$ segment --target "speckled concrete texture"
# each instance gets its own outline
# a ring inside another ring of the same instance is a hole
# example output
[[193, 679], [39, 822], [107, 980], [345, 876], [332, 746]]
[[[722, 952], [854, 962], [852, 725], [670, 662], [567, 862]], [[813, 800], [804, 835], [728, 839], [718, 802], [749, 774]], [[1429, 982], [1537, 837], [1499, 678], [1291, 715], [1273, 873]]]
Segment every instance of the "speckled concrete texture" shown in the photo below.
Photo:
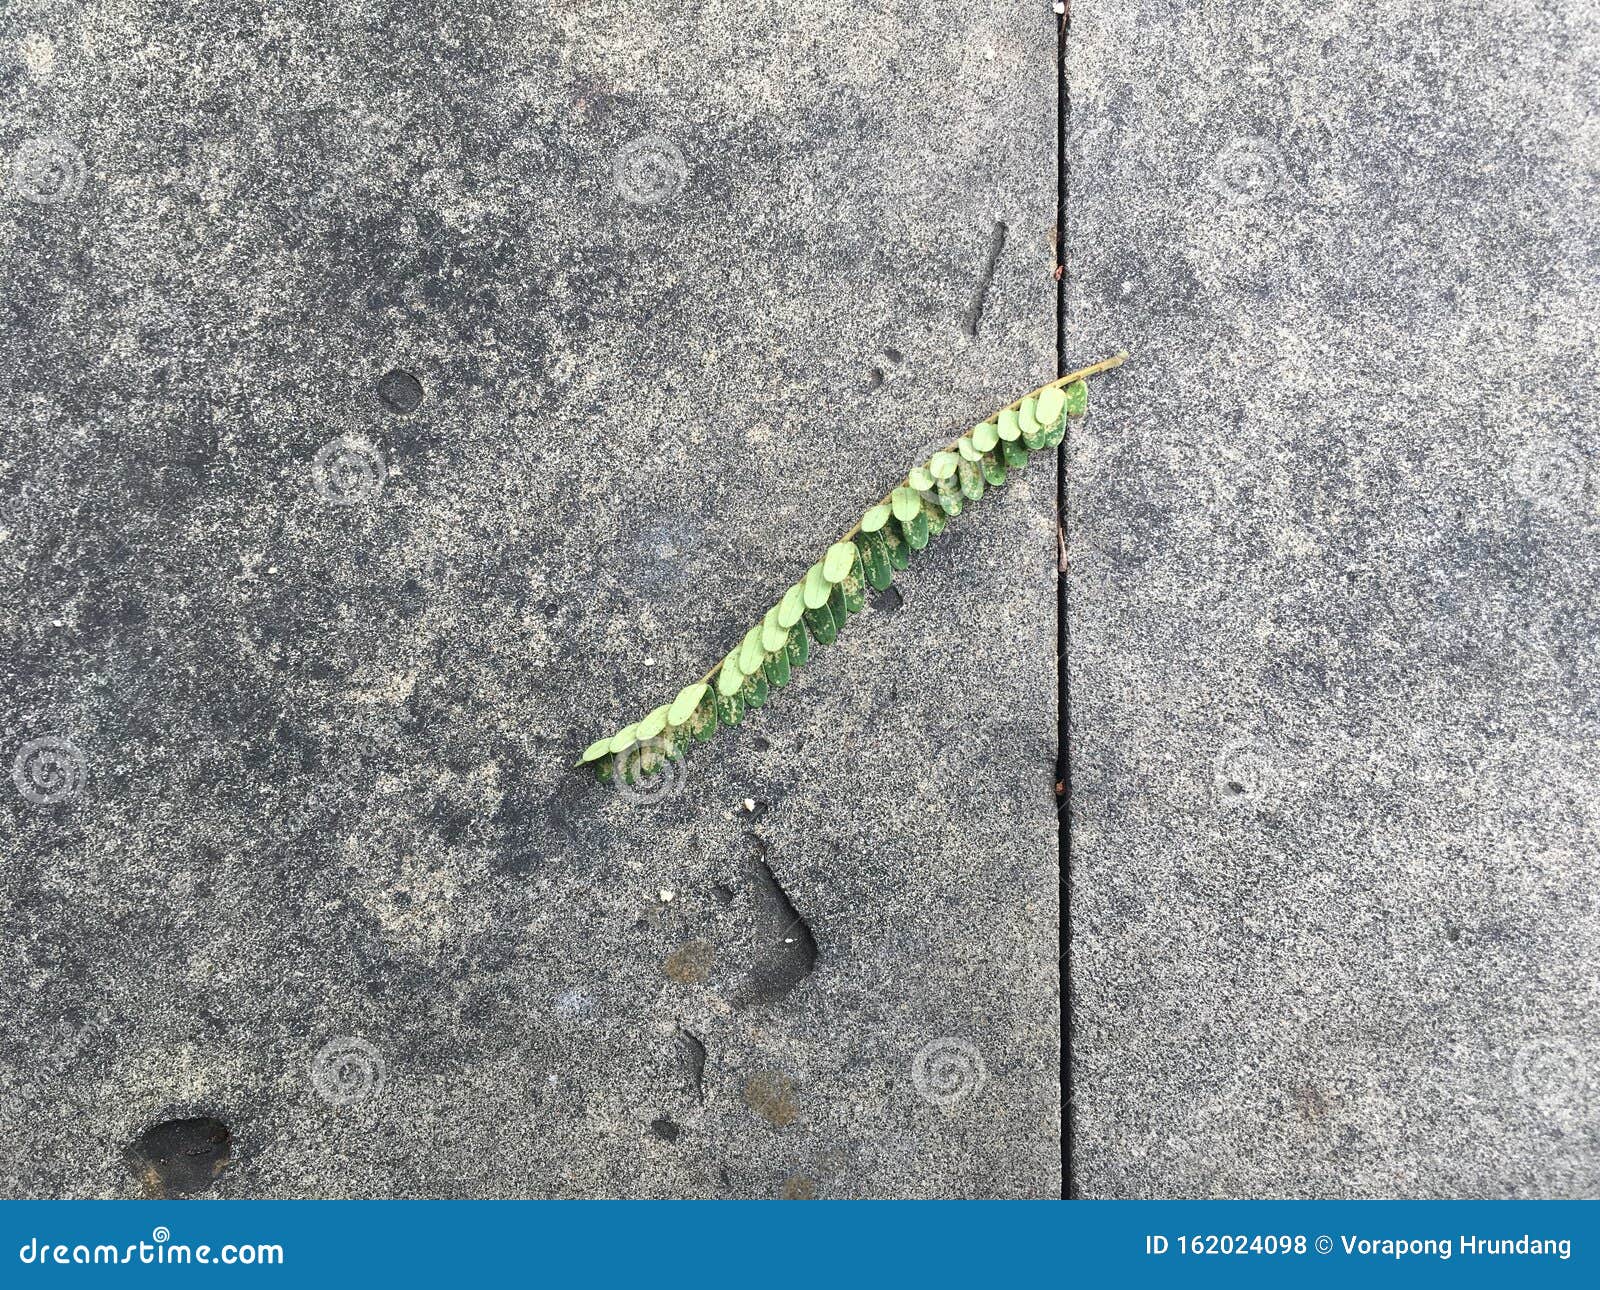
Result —
[[1600, 17], [1592, 4], [1075, 4], [1068, 51], [1069, 343], [1079, 352], [1125, 343], [1136, 360], [1096, 387], [1096, 407], [1069, 443], [1072, 1126], [1074, 1189], [1084, 1196], [1594, 1196], [1600, 1193], [1600, 772], [1595, 685], [1600, 478], [1595, 303]]
[[3, 314], [0, 320], [0, 717], [7, 779], [0, 807], [0, 1191], [13, 1196], [1046, 1196], [1060, 1193], [1054, 480], [1040, 468], [978, 508], [764, 712], [696, 756], [660, 798], [639, 801], [568, 772], [583, 744], [668, 698], [720, 654], [923, 448], [1054, 373], [1056, 30], [1047, 6], [407, 3], [155, 6], [79, 1], [9, 4], [0, 16]]

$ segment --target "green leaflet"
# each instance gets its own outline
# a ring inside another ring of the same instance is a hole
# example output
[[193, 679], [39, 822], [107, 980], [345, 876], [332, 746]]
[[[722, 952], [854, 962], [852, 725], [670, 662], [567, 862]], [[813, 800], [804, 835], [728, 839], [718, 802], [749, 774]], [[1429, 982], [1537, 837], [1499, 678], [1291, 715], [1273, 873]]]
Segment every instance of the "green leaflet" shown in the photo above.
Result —
[[[869, 533], [863, 531], [858, 540], [861, 558], [867, 582], [876, 590], [886, 589], [891, 583], [894, 570], [892, 566], [886, 534], [887, 530], [880, 529]], [[883, 507], [885, 514], [886, 519], [888, 507]]]
[[831, 588], [830, 584], [824, 575], [823, 565], [820, 561], [810, 567], [803, 585], [803, 602], [805, 610], [815, 610], [826, 604]]
[[[908, 568], [910, 548], [897, 522], [892, 522], [882, 530], [881, 538], [887, 557], [889, 568], [889, 579], [881, 586], [873, 582], [875, 589], [885, 590], [894, 573]], [[870, 568], [868, 581], [872, 581]]]
[[1035, 416], [1040, 423], [1047, 426], [1053, 425], [1063, 416], [1066, 403], [1066, 396], [1060, 388], [1052, 386], [1040, 392], [1036, 399]]
[[760, 641], [762, 650], [769, 654], [785, 647], [788, 631], [779, 623], [778, 606], [773, 606], [764, 617], [760, 631]]
[[829, 584], [836, 584], [842, 582], [858, 562], [858, 553], [855, 544], [849, 541], [841, 541], [830, 547], [823, 560], [823, 576]]
[[758, 672], [764, 652], [762, 641], [762, 626], [758, 624], [749, 630], [740, 645], [738, 659], [738, 670], [748, 678]]
[[668, 709], [668, 723], [675, 727], [684, 725], [699, 708], [702, 700], [709, 688], [706, 683], [702, 682], [686, 687], [680, 691]]
[[701, 681], [681, 688], [671, 702], [656, 708], [640, 721], [587, 745], [576, 765], [590, 767], [603, 783], [621, 776], [633, 783], [686, 756], [693, 742], [709, 740], [720, 727], [738, 727], [749, 710], [758, 709], [793, 679], [793, 670], [809, 661], [812, 642], [831, 645], [850, 616], [865, 609], [867, 587], [883, 590], [954, 517], [1025, 465], [1030, 452], [1056, 448], [1063, 440], [1068, 422], [1087, 413], [1087, 378], [1121, 364], [1124, 354], [1080, 370], [1068, 383], [1045, 386], [977, 424], [951, 444], [913, 467], [890, 495], [867, 510], [858, 524], [806, 571]]
[[985, 477], [978, 463], [964, 459], [959, 466], [958, 477], [961, 490], [965, 497], [974, 501], [981, 500], [985, 489]]
[[[858, 552], [836, 588], [836, 592], [841, 596], [846, 612], [852, 615], [861, 611], [865, 604], [866, 577], [862, 561]], [[836, 610], [835, 619], [843, 625]]]
[[804, 622], [812, 637], [820, 645], [828, 645], [833, 643], [837, 634], [837, 626], [830, 606], [826, 602], [819, 607], [806, 609], [804, 613]]
[[1018, 421], [1021, 431], [1022, 441], [1030, 451], [1039, 449], [1042, 445], [1042, 439], [1045, 429], [1038, 421], [1035, 415], [1036, 400], [1031, 397], [1024, 400], [1018, 412]]
[[928, 524], [922, 496], [912, 487], [908, 485], [893, 490], [891, 507], [894, 519], [911, 550], [921, 550], [928, 544]]
[[740, 724], [744, 714], [744, 705], [741, 692], [736, 689], [732, 694], [724, 694], [719, 687], [717, 695], [716, 718], [720, 727], [735, 727]]
[[939, 481], [937, 494], [938, 502], [945, 514], [952, 517], [960, 515], [963, 508], [963, 495], [959, 480], [948, 477]]
[[778, 622], [787, 631], [795, 627], [799, 621], [804, 608], [804, 593], [802, 584], [796, 584], [786, 592], [778, 607]]
[[746, 709], [758, 709], [765, 704], [769, 696], [769, 686], [762, 672], [758, 671], [748, 677], [741, 693]]
[[847, 607], [842, 583], [834, 586], [830, 593], [830, 599], [827, 607], [832, 616], [837, 631], [843, 631], [851, 615]]

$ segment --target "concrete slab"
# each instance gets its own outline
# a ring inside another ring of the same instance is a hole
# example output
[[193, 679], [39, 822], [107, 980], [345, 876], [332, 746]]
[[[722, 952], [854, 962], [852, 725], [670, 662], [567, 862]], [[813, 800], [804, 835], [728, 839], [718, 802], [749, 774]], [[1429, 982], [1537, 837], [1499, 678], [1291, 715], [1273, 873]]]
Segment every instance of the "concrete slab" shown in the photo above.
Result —
[[1, 805], [0, 1188], [6, 1195], [435, 1196], [1040, 1196], [1059, 1190], [1053, 480], [1039, 470], [969, 521], [760, 717], [692, 762], [672, 796], [643, 802], [581, 782], [565, 766], [589, 739], [667, 699], [715, 658], [921, 449], [1052, 374], [1056, 29], [1048, 9], [946, 3], [884, 6], [614, 3], [548, 8], [499, 2], [196, 7], [165, 17], [79, 0], [8, 6], [0, 21], [5, 98], [3, 397], [0, 696], [8, 787]]
[[1074, 4], [1068, 57], [1070, 346], [1077, 353], [1125, 343], [1134, 351], [1070, 445], [1072, 1151], [1077, 1191], [1086, 1196], [1593, 1196], [1600, 1193], [1600, 806], [1594, 684], [1600, 429], [1594, 411], [1598, 33], [1587, 5]]

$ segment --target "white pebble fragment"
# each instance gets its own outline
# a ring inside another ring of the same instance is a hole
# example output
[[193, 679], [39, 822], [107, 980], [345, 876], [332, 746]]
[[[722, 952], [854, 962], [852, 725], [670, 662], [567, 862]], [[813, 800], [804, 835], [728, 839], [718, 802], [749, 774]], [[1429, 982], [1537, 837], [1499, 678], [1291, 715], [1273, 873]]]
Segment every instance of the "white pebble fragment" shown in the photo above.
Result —
[[660, 899], [663, 903], [670, 903], [675, 897], [675, 892], [668, 889], [660, 889], [658, 894]]
[[756, 805], [754, 799], [746, 798], [742, 804], [746, 812], [753, 813]]

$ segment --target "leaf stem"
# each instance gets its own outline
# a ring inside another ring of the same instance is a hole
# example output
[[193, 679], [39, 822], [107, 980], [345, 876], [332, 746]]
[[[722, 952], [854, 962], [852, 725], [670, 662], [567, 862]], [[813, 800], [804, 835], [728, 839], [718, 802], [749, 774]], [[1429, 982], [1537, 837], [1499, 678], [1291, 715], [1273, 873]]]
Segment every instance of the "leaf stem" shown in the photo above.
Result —
[[[1053, 380], [1021, 396], [984, 419], [988, 420], [1009, 409], [1019, 409], [1028, 398], [1035, 397], [1047, 389], [1061, 387], [1118, 367], [1129, 357], [1125, 350]], [[882, 505], [891, 501], [895, 490], [909, 483], [909, 471], [890, 491], [874, 505]], [[723, 662], [720, 657], [696, 684], [708, 684]], [[860, 531], [861, 521], [859, 520], [835, 541], [839, 542], [848, 541]], [[953, 451], [963, 436], [957, 435], [942, 451]]]
[[[1006, 410], [1017, 409], [1029, 398], [1035, 397], [1047, 389], [1060, 387], [1120, 366], [1129, 357], [1125, 350], [1114, 355], [1049, 382], [1027, 393], [982, 420], [988, 421]], [[909, 472], [876, 505], [881, 505], [890, 501], [895, 490], [909, 484]], [[847, 541], [860, 531], [859, 520], [836, 541]], [[964, 433], [943, 447], [942, 451], [954, 451]]]

